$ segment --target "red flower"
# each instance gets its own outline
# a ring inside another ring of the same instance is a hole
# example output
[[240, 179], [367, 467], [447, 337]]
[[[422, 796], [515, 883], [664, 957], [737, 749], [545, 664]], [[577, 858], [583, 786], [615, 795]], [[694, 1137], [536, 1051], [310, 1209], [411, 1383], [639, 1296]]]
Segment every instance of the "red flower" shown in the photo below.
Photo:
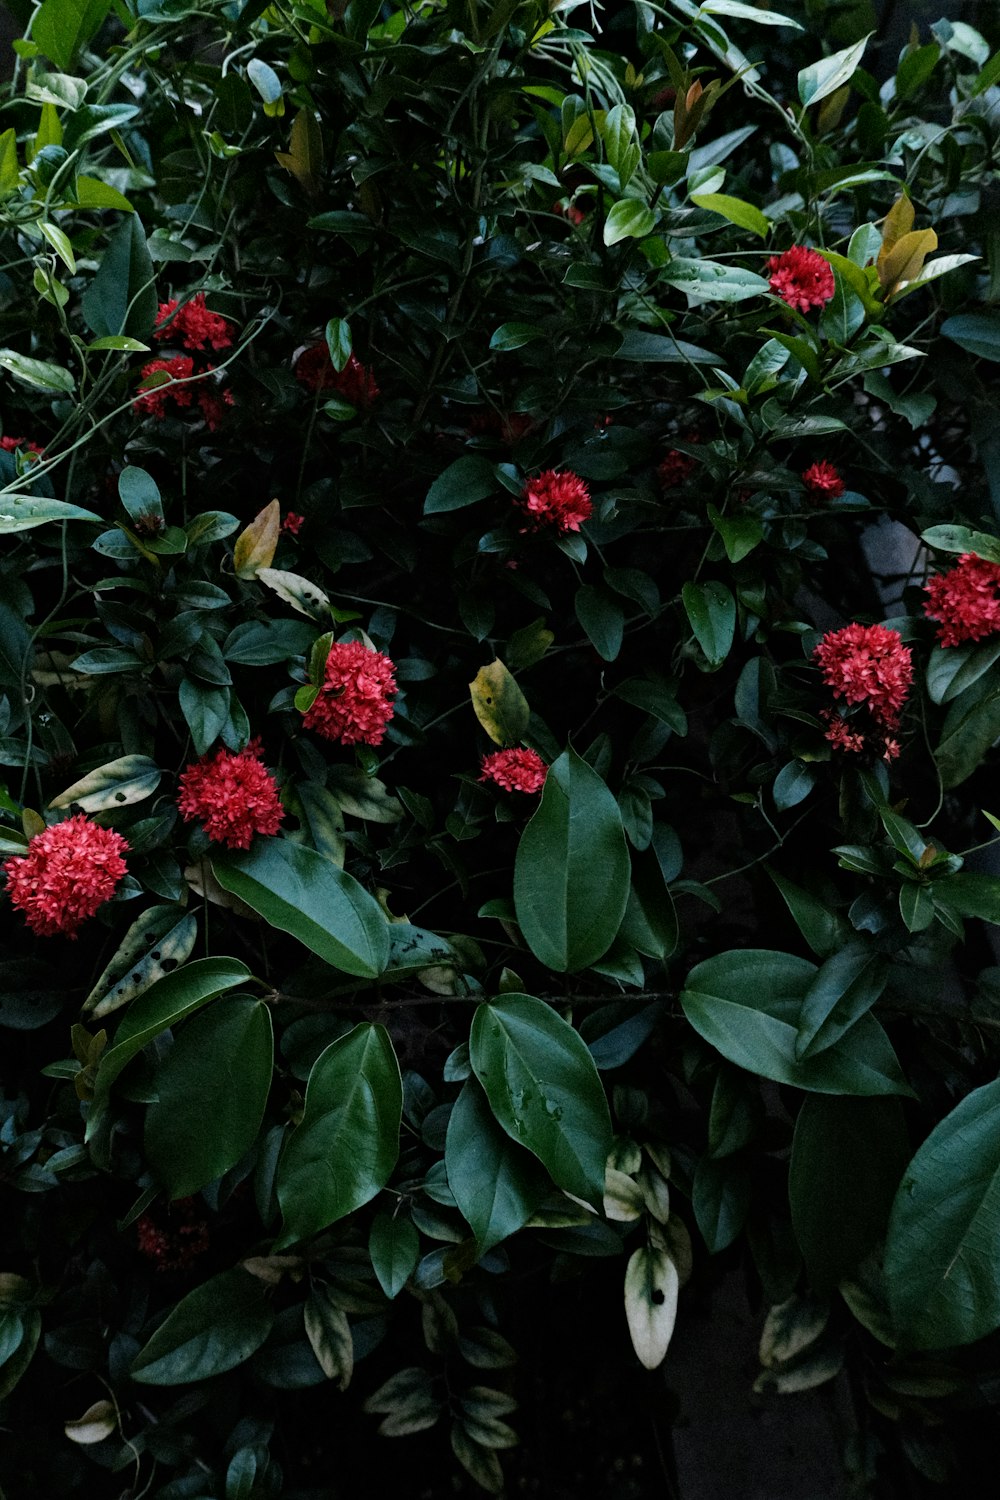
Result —
[[194, 1200], [185, 1197], [167, 1206], [167, 1211], [175, 1221], [167, 1227], [151, 1213], [143, 1214], [136, 1223], [138, 1250], [152, 1261], [160, 1272], [189, 1269], [197, 1258], [208, 1250], [210, 1244], [208, 1225], [204, 1219], [196, 1218]]
[[227, 388], [214, 386], [207, 383], [198, 389], [197, 401], [209, 431], [217, 430], [228, 408], [233, 407], [234, 399], [232, 392]]
[[928, 598], [924, 605], [925, 615], [939, 622], [938, 639], [942, 645], [948, 647], [978, 640], [1000, 630], [1000, 565], [984, 560], [976, 554], [964, 554], [950, 571], [932, 578], [926, 586]]
[[259, 758], [259, 740], [254, 740], [242, 751], [234, 754], [221, 747], [213, 757], [206, 757], [188, 766], [179, 778], [180, 790], [177, 805], [185, 821], [200, 819], [209, 838], [232, 849], [248, 849], [255, 833], [270, 835], [276, 834], [284, 816], [273, 775]]
[[897, 632], [880, 625], [865, 626], [854, 623], [839, 630], [827, 633], [816, 647], [814, 655], [822, 669], [824, 680], [836, 697], [843, 697], [848, 703], [865, 704], [874, 721], [883, 728], [895, 729], [913, 677], [911, 653]]
[[161, 419], [167, 415], [166, 403], [171, 400], [179, 407], [190, 407], [194, 399], [195, 392], [191, 385], [176, 386], [173, 382], [188, 380], [194, 374], [194, 363], [190, 356], [179, 355], [169, 359], [154, 359], [141, 368], [142, 381], [161, 371], [169, 376], [170, 380], [141, 393], [133, 402], [135, 411]]
[[813, 463], [801, 475], [805, 487], [810, 494], [819, 498], [837, 499], [844, 494], [845, 486], [842, 476], [833, 464], [824, 460]]
[[2, 436], [0, 440], [0, 448], [4, 451], [13, 452], [23, 447], [28, 452], [39, 455], [44, 454], [44, 449], [35, 442], [26, 440], [22, 437]]
[[513, 748], [498, 751], [482, 759], [480, 781], [492, 781], [502, 789], [509, 792], [517, 791], [530, 794], [540, 791], [545, 781], [548, 767], [534, 750]]
[[530, 529], [536, 530], [543, 526], [553, 526], [561, 533], [579, 530], [581, 524], [592, 515], [592, 504], [587, 487], [583, 480], [570, 471], [561, 472], [549, 470], [527, 481], [521, 496], [516, 500], [533, 523]]
[[585, 221], [586, 211], [567, 199], [561, 199], [552, 204], [552, 209], [554, 213], [567, 219], [572, 225], [578, 226]]
[[668, 492], [680, 486], [696, 468], [696, 459], [671, 448], [657, 468], [657, 474], [662, 492]]
[[298, 535], [305, 521], [305, 517], [297, 513], [292, 512], [288, 512], [282, 520], [281, 529], [282, 531], [294, 536]]
[[323, 681], [316, 699], [304, 715], [304, 727], [314, 730], [324, 737], [347, 745], [357, 743], [379, 745], [394, 711], [390, 698], [395, 694], [394, 664], [388, 657], [356, 641], [332, 644], [327, 660]]
[[331, 392], [339, 395], [353, 406], [363, 408], [372, 404], [380, 393], [372, 371], [351, 355], [343, 370], [339, 372], [334, 369], [327, 345], [323, 342], [311, 346], [300, 355], [294, 366], [296, 377], [306, 388], [314, 392]]
[[824, 736], [835, 748], [846, 752], [855, 753], [863, 752], [865, 748], [865, 737], [863, 733], [853, 731], [848, 728], [848, 722], [835, 710], [824, 709], [820, 711], [820, 717], [827, 721], [828, 725]]
[[122, 855], [129, 849], [126, 841], [119, 833], [103, 828], [80, 813], [48, 828], [32, 837], [24, 855], [8, 859], [3, 866], [13, 906], [23, 911], [28, 925], [36, 935], [49, 936], [61, 934], [74, 939], [80, 926], [112, 896], [127, 871]]
[[222, 349], [230, 347], [233, 341], [229, 325], [226, 319], [206, 308], [204, 293], [199, 293], [178, 309], [177, 298], [159, 305], [153, 337], [161, 341], [172, 340], [189, 350]]
[[832, 269], [824, 257], [816, 251], [802, 246], [793, 246], [782, 254], [772, 257], [766, 264], [771, 290], [793, 308], [807, 313], [812, 307], [821, 307], [831, 300], [835, 291], [835, 282]]

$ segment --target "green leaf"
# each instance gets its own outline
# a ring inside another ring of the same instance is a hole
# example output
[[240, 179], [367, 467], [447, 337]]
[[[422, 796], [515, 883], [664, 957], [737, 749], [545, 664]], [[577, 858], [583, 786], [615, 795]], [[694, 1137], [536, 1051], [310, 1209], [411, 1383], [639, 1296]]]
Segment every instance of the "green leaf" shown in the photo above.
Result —
[[[935, 755], [944, 788], [950, 790], [963, 782], [979, 768], [990, 749], [1000, 736], [1000, 688], [978, 701], [966, 704], [963, 695], [955, 700], [946, 721], [942, 738], [935, 751]], [[977, 691], [981, 684], [976, 684], [972, 691]]]
[[575, 608], [577, 619], [600, 656], [607, 661], [616, 660], [621, 647], [624, 630], [624, 613], [621, 607], [607, 591], [592, 585], [584, 585], [577, 592], [575, 598]]
[[292, 934], [326, 962], [345, 973], [375, 979], [387, 966], [389, 951], [388, 923], [376, 900], [355, 879], [311, 849], [277, 838], [257, 838], [249, 852], [213, 855], [212, 866], [219, 883], [258, 912], [272, 926]]
[[158, 785], [162, 774], [155, 761], [144, 755], [128, 755], [102, 765], [53, 798], [49, 804], [50, 809], [74, 808], [89, 814], [135, 803], [151, 795]]
[[462, 508], [487, 497], [496, 491], [497, 485], [493, 464], [484, 458], [471, 456], [457, 459], [435, 480], [428, 492], [424, 505], [424, 515], [430, 515]]
[[207, 685], [184, 675], [181, 681], [178, 693], [179, 704], [193, 741], [196, 753], [200, 756], [205, 755], [222, 732], [229, 719], [231, 698], [228, 687]]
[[183, 1297], [136, 1357], [129, 1374], [138, 1383], [169, 1386], [186, 1384], [216, 1376], [242, 1364], [261, 1347], [272, 1329], [273, 1315], [262, 1280], [237, 1267], [215, 1276]]
[[398, 1157], [402, 1096], [399, 1068], [388, 1033], [383, 1027], [363, 1022], [324, 1049], [310, 1071], [302, 1120], [290, 1136], [278, 1164], [276, 1190], [285, 1225], [276, 1247], [282, 1249], [321, 1230], [370, 1201], [387, 1183]]
[[791, 761], [786, 764], [778, 774], [772, 786], [772, 793], [776, 808], [780, 811], [786, 811], [802, 802], [809, 793], [816, 781], [816, 771], [810, 766], [798, 761]]
[[677, 946], [679, 931], [673, 902], [655, 847], [651, 846], [644, 851], [632, 853], [632, 880], [629, 898], [621, 930], [622, 937], [640, 953], [652, 958], [661, 959], [669, 957]]
[[817, 897], [769, 866], [764, 867], [779, 890], [802, 935], [814, 953], [824, 960], [846, 942], [850, 929], [845, 919]]
[[736, 563], [741, 561], [759, 544], [763, 537], [763, 524], [756, 516], [723, 516], [710, 504], [707, 509], [711, 523], [722, 539], [729, 562]]
[[720, 582], [712, 581], [706, 584], [686, 583], [682, 590], [682, 600], [693, 632], [711, 668], [718, 667], [726, 659], [733, 643], [736, 621], [736, 606], [731, 591]]
[[795, 1057], [800, 1061], [818, 1055], [839, 1040], [872, 1006], [882, 994], [888, 979], [888, 966], [884, 957], [874, 951], [870, 944], [858, 938], [826, 959], [807, 989], [799, 1015]]
[[974, 552], [991, 562], [1000, 563], [1000, 538], [962, 526], [946, 524], [929, 528], [921, 534], [921, 538], [927, 545], [939, 550], [954, 553]]
[[798, 1020], [803, 1000], [817, 973], [815, 964], [792, 955], [768, 950], [737, 950], [703, 961], [690, 972], [681, 1000], [686, 1016], [701, 1036], [733, 1063], [766, 1078], [817, 1093], [862, 1095], [911, 1094], [886, 1034], [870, 1015], [863, 1016], [846, 1034], [819, 1055], [800, 1061], [796, 1056]]
[[16, 142], [16, 131], [11, 127], [0, 133], [0, 199], [8, 197], [17, 190], [20, 178]]
[[120, 946], [93, 987], [82, 1008], [82, 1014], [100, 1018], [127, 1004], [186, 961], [193, 949], [197, 935], [197, 920], [192, 913], [181, 914], [180, 906], [172, 904], [149, 907], [129, 928]]
[[484, 1089], [495, 1117], [513, 1141], [537, 1155], [557, 1185], [599, 1208], [603, 1200], [605, 1163], [611, 1141], [611, 1122], [606, 1099], [593, 1059], [579, 1034], [542, 1001], [525, 994], [508, 994], [476, 1009], [470, 1041], [470, 1056], [473, 1069]]
[[497, 328], [492, 335], [489, 342], [489, 349], [501, 352], [508, 352], [545, 337], [545, 331], [535, 325], [521, 322], [507, 322]]
[[848, 82], [857, 70], [872, 34], [870, 33], [851, 46], [809, 65], [798, 73], [798, 90], [801, 103], [806, 107], [818, 103]]
[[111, 209], [130, 213], [134, 211], [131, 203], [116, 189], [101, 180], [82, 175], [76, 179], [75, 194], [77, 204], [83, 209]]
[[749, 20], [761, 25], [786, 27], [797, 30], [803, 29], [800, 23], [775, 11], [761, 9], [754, 5], [743, 3], [743, 0], [706, 0], [699, 8], [702, 14], [727, 16]]
[[158, 305], [152, 263], [147, 247], [144, 228], [138, 216], [134, 214], [122, 222], [112, 234], [104, 251], [97, 273], [81, 299], [81, 306], [86, 324], [96, 337], [124, 335], [144, 341], [152, 330]]
[[282, 88], [280, 80], [274, 70], [260, 58], [255, 57], [247, 64], [246, 73], [265, 105], [274, 105], [282, 98]]
[[894, 1196], [910, 1153], [901, 1104], [896, 1098], [857, 1098], [810, 1095], [803, 1102], [796, 1121], [789, 1177], [789, 1195], [794, 1231], [806, 1263], [811, 1289], [823, 1296], [833, 1291], [840, 1281], [852, 1274], [884, 1234]]
[[[325, 337], [332, 364], [337, 372], [342, 372], [348, 364], [352, 351], [352, 336], [348, 322], [340, 317], [328, 320], [325, 331]], [[305, 118], [313, 118], [308, 112], [301, 112]]]
[[614, 203], [608, 215], [603, 230], [603, 243], [609, 247], [627, 238], [642, 239], [652, 231], [657, 221], [657, 216], [646, 204], [635, 199], [627, 198]]
[[395, 1216], [379, 1213], [372, 1222], [368, 1245], [373, 1270], [386, 1296], [391, 1300], [395, 1299], [405, 1286], [417, 1264], [420, 1252], [419, 1235], [408, 1215], [403, 1210]]
[[704, 1155], [697, 1165], [692, 1186], [692, 1205], [698, 1226], [710, 1254], [719, 1253], [733, 1243], [743, 1228], [750, 1208], [751, 1184], [745, 1163], [738, 1158], [727, 1157], [717, 1160]]
[[232, 958], [220, 957], [200, 959], [168, 974], [149, 987], [133, 1004], [118, 1027], [113, 1043], [101, 1058], [94, 1086], [94, 1098], [87, 1124], [86, 1139], [92, 1138], [112, 1085], [126, 1065], [155, 1037], [184, 1019], [216, 996], [246, 981], [251, 973], [244, 964]]
[[469, 686], [472, 704], [476, 717], [493, 742], [502, 746], [515, 746], [520, 743], [528, 729], [530, 710], [528, 703], [514, 677], [498, 657], [490, 664], [481, 668]]
[[111, 0], [44, 0], [34, 17], [32, 36], [45, 55], [60, 69], [69, 70], [78, 51], [89, 43], [101, 26], [111, 7]]
[[382, 823], [394, 823], [405, 816], [405, 812], [399, 800], [391, 795], [382, 781], [352, 767], [333, 766], [328, 773], [328, 781], [344, 812], [362, 819]]
[[524, 1226], [550, 1190], [549, 1181], [532, 1155], [509, 1138], [491, 1113], [485, 1092], [475, 1079], [466, 1080], [449, 1118], [446, 1141], [445, 1160], [448, 1182], [458, 1207], [475, 1234], [480, 1256]]
[[549, 768], [539, 807], [522, 834], [514, 863], [514, 908], [525, 939], [538, 960], [558, 972], [577, 971], [600, 959], [611, 945], [621, 923], [629, 893], [629, 860], [620, 811], [604, 781], [570, 748]]
[[933, 881], [932, 893], [934, 901], [965, 917], [977, 918], [1000, 925], [1000, 878], [991, 875], [961, 871]]
[[[766, 239], [770, 231], [770, 221], [758, 208], [740, 199], [728, 195], [716, 193], [691, 194], [691, 202], [697, 206], [715, 213], [734, 224]], [[743, 295], [755, 295], [768, 289], [768, 283], [762, 278], [754, 276], [753, 280], [762, 283], [760, 287]]]
[[312, 1352], [327, 1378], [336, 1381], [340, 1390], [345, 1390], [353, 1374], [354, 1355], [353, 1342], [350, 1325], [346, 1315], [336, 1299], [337, 1294], [332, 1288], [315, 1283], [304, 1306], [304, 1326]]
[[967, 352], [992, 362], [1000, 362], [1000, 315], [969, 313], [950, 317], [941, 326], [940, 331], [942, 335], [958, 345]]
[[127, 465], [120, 473], [118, 479], [118, 491], [123, 507], [134, 522], [153, 523], [156, 530], [161, 529], [164, 517], [159, 489], [151, 475], [143, 469], [135, 466]]
[[0, 498], [0, 535], [26, 530], [54, 521], [84, 520], [100, 523], [100, 517], [94, 513], [69, 503], [43, 497], [5, 493]]
[[936, 1349], [971, 1343], [1000, 1327], [1000, 1080], [973, 1090], [928, 1136], [908, 1166], [894, 1201], [888, 1231], [884, 1262], [893, 1322], [905, 1343], [919, 1349]]
[[935, 646], [930, 653], [927, 669], [927, 683], [928, 693], [933, 702], [940, 704], [950, 702], [984, 675], [1000, 657], [1000, 639], [956, 647]]
[[[4, 370], [24, 385], [45, 392], [73, 393], [76, 385], [75, 377], [66, 369], [51, 363], [24, 356], [11, 349], [3, 348], [0, 352], [0, 370]], [[2, 503], [6, 506], [11, 498], [4, 495]]]
[[144, 1136], [145, 1155], [153, 1171], [173, 1199], [189, 1196], [231, 1169], [251, 1147], [261, 1126], [272, 1076], [273, 1048], [270, 1012], [264, 1004], [244, 997], [222, 998], [182, 1027], [165, 1061], [157, 1069], [154, 1082], [157, 1096], [147, 1109]]

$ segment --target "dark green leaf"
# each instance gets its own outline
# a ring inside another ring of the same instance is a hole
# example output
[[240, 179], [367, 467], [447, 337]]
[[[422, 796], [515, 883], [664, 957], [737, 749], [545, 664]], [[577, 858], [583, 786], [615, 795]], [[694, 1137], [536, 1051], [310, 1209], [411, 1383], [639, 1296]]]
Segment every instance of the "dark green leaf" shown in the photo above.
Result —
[[710, 666], [717, 667], [725, 660], [732, 646], [736, 621], [736, 605], [730, 590], [723, 584], [713, 581], [705, 584], [686, 583], [682, 590], [683, 603], [693, 632]]
[[173, 1386], [210, 1378], [244, 1363], [264, 1342], [272, 1328], [273, 1316], [263, 1281], [238, 1267], [213, 1277], [182, 1298], [137, 1356], [131, 1368], [132, 1379], [145, 1384]]
[[459, 1208], [475, 1234], [480, 1255], [524, 1226], [550, 1189], [548, 1179], [533, 1156], [500, 1128], [490, 1109], [481, 1083], [472, 1078], [465, 1082], [448, 1120], [445, 1159], [449, 1186]]
[[409, 1216], [402, 1209], [396, 1216], [380, 1213], [373, 1221], [369, 1237], [369, 1252], [374, 1272], [386, 1296], [391, 1300], [397, 1296], [411, 1276], [419, 1257], [419, 1236]]
[[94, 335], [100, 337], [124, 335], [142, 340], [152, 331], [158, 305], [152, 264], [147, 247], [144, 228], [137, 214], [133, 214], [121, 222], [108, 241], [97, 272], [82, 298], [81, 306], [86, 323]]
[[805, 992], [799, 1017], [796, 1056], [799, 1061], [818, 1055], [832, 1045], [866, 1013], [882, 994], [888, 978], [888, 966], [883, 956], [875, 952], [870, 944], [858, 938], [826, 959]]
[[497, 487], [493, 464], [484, 458], [470, 456], [456, 460], [432, 483], [424, 504], [424, 514], [429, 515], [459, 509], [485, 498], [494, 493]]

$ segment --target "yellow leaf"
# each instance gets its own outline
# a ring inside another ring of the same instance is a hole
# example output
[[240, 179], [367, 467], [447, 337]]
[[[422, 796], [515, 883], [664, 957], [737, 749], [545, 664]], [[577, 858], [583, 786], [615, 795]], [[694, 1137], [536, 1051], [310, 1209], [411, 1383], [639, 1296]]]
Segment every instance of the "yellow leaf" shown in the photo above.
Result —
[[678, 1273], [669, 1255], [664, 1250], [641, 1247], [634, 1252], [628, 1263], [625, 1280], [625, 1311], [633, 1346], [640, 1361], [646, 1369], [655, 1369], [664, 1359], [673, 1331], [676, 1316], [679, 1284]]
[[880, 254], [878, 269], [881, 284], [888, 289], [888, 297], [918, 275], [928, 254], [937, 248], [938, 240], [936, 233], [932, 228], [919, 231], [912, 231], [901, 236], [885, 260]]
[[101, 1400], [91, 1406], [80, 1418], [68, 1421], [64, 1425], [65, 1436], [77, 1444], [86, 1445], [100, 1442], [111, 1436], [118, 1424], [116, 1408], [109, 1400]]
[[481, 725], [495, 743], [502, 746], [515, 746], [523, 737], [527, 729], [530, 713], [528, 703], [513, 676], [499, 658], [487, 666], [481, 668], [473, 682], [469, 686], [474, 710]]
[[823, 100], [819, 108], [817, 118], [817, 129], [819, 134], [824, 134], [836, 128], [842, 117], [850, 95], [851, 90], [849, 84], [845, 84]]
[[234, 566], [237, 577], [247, 580], [254, 579], [259, 568], [268, 568], [272, 562], [279, 540], [281, 519], [279, 500], [273, 500], [255, 518], [236, 541], [234, 549]]
[[883, 240], [878, 259], [880, 271], [883, 261], [887, 257], [898, 240], [912, 229], [914, 218], [914, 209], [911, 201], [905, 193], [895, 200], [883, 222]]
[[292, 173], [308, 195], [314, 196], [319, 190], [323, 161], [323, 146], [321, 129], [312, 109], [304, 108], [298, 111], [292, 125], [289, 153], [276, 152], [275, 156], [280, 165]]

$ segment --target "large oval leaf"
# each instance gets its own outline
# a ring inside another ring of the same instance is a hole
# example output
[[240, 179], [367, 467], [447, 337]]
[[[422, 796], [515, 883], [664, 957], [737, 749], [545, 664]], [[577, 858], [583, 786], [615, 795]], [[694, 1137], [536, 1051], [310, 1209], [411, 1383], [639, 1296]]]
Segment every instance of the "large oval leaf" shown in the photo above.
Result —
[[446, 1142], [445, 1161], [449, 1186], [459, 1208], [473, 1230], [481, 1254], [524, 1226], [550, 1189], [548, 1180], [533, 1156], [513, 1142], [492, 1116], [483, 1087], [474, 1079], [467, 1080], [449, 1117]]
[[132, 1365], [131, 1378], [142, 1383], [169, 1386], [190, 1383], [223, 1373], [246, 1361], [264, 1343], [272, 1327], [273, 1317], [263, 1281], [238, 1267], [215, 1276], [182, 1299], [143, 1348]]
[[665, 1249], [640, 1247], [633, 1252], [627, 1266], [624, 1291], [626, 1315], [634, 1350], [645, 1369], [655, 1369], [662, 1363], [670, 1343], [676, 1318], [679, 1287], [679, 1272]]
[[302, 1122], [290, 1137], [278, 1165], [276, 1186], [285, 1226], [276, 1248], [283, 1248], [322, 1229], [371, 1200], [388, 1180], [398, 1156], [402, 1095], [399, 1067], [386, 1028], [363, 1023], [322, 1051], [310, 1073]]
[[128, 755], [109, 762], [97, 768], [52, 799], [49, 805], [51, 809], [76, 808], [84, 812], [92, 813], [137, 802], [151, 795], [158, 785], [162, 774], [155, 761], [143, 755]]
[[517, 918], [530, 949], [542, 963], [559, 972], [581, 970], [601, 958], [612, 944], [623, 917], [630, 887], [630, 865], [619, 807], [603, 780], [570, 748], [549, 768], [539, 808], [525, 828], [515, 858], [514, 899]]
[[220, 884], [260, 914], [270, 925], [292, 934], [330, 965], [346, 973], [365, 978], [376, 978], [386, 967], [389, 954], [388, 922], [375, 899], [352, 877], [318, 853], [287, 840], [258, 838], [247, 853], [214, 854], [211, 865]]
[[866, 1096], [891, 1094], [912, 1095], [888, 1038], [874, 1018], [867, 1014], [821, 1053], [799, 1060], [795, 1051], [803, 1000], [818, 971], [811, 961], [771, 950], [733, 950], [704, 961], [691, 971], [680, 1001], [690, 1022], [707, 1041], [732, 1062], [756, 1074], [812, 1092]]
[[265, 1004], [246, 998], [224, 998], [185, 1025], [155, 1077], [156, 1100], [148, 1107], [145, 1124], [145, 1152], [150, 1165], [173, 1199], [190, 1195], [234, 1166], [250, 1148], [260, 1127], [270, 1087], [273, 1063], [273, 1040], [270, 1014]]
[[893, 1203], [885, 1254], [885, 1270], [893, 1319], [901, 1338], [914, 1347], [935, 1349], [970, 1343], [1000, 1326], [1000, 1079], [973, 1091], [934, 1129], [909, 1164]]
[[580, 1035], [541, 1000], [524, 994], [509, 994], [477, 1009], [470, 1038], [470, 1058], [474, 1072], [484, 1088], [495, 1117], [510, 1137], [540, 1159], [557, 1185], [599, 1207], [603, 1198], [606, 1159], [611, 1141], [611, 1125], [607, 1103], [592, 1056]]

